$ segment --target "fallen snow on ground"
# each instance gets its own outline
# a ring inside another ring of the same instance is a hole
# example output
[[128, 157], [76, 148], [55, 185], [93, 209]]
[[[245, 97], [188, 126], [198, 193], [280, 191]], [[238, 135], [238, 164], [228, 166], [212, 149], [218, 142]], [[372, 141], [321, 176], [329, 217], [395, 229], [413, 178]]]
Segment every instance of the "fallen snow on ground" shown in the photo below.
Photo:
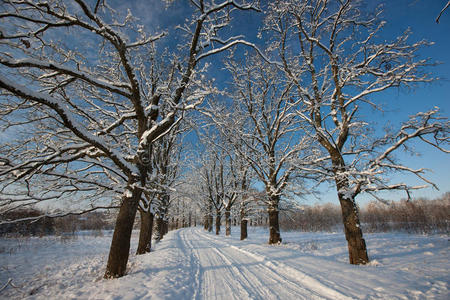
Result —
[[[448, 288], [449, 280], [449, 237], [445, 235], [428, 236], [391, 233], [367, 234], [365, 238], [368, 246], [371, 263], [364, 266], [348, 265], [345, 237], [340, 233], [320, 233], [282, 232], [283, 244], [267, 246], [268, 231], [262, 228], [250, 228], [248, 241], [239, 241], [238, 228], [233, 228], [233, 235], [229, 237], [208, 233], [197, 227], [169, 232], [150, 254], [134, 256], [135, 248], [131, 249], [128, 275], [118, 279], [106, 280], [102, 279], [112, 233], [104, 231], [102, 235], [83, 232], [74, 237], [53, 237], [10, 239], [0, 239], [0, 288], [9, 283], [0, 293], [0, 299], [211, 299], [423, 299], [450, 299]], [[137, 246], [137, 231], [133, 236], [132, 245]]]

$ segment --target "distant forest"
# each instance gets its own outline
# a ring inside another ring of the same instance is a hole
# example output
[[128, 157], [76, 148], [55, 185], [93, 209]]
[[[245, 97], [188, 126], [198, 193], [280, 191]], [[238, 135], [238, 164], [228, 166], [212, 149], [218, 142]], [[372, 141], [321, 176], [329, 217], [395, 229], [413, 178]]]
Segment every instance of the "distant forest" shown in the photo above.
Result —
[[[435, 200], [423, 199], [394, 201], [389, 203], [371, 202], [360, 209], [361, 225], [365, 232], [382, 232], [397, 231], [411, 233], [450, 233], [450, 191]], [[36, 221], [24, 221], [0, 225], [0, 236], [39, 236], [57, 234], [74, 234], [78, 231], [85, 230], [109, 230], [113, 229], [116, 210], [99, 212], [92, 212], [81, 215], [73, 215], [57, 218], [44, 217]], [[323, 205], [305, 206], [301, 208], [282, 211], [280, 215], [280, 226], [284, 231], [297, 230], [306, 232], [327, 231], [341, 231], [342, 224], [340, 206], [328, 203]], [[12, 212], [1, 217], [3, 221], [10, 219], [23, 219], [42, 215], [45, 212], [35, 209], [26, 209]], [[185, 222], [176, 217], [170, 218], [169, 229], [177, 229], [183, 227], [201, 225], [200, 215], [189, 222]], [[261, 210], [249, 218], [249, 226], [268, 226], [267, 219]], [[238, 218], [233, 218], [233, 225], [239, 225]], [[136, 229], [139, 225], [139, 219], [135, 224]]]

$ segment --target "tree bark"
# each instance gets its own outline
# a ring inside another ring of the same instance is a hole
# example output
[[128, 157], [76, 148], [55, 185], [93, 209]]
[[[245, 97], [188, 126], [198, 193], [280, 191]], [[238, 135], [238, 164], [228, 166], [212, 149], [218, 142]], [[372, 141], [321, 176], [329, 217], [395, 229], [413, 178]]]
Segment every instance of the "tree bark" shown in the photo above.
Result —
[[362, 232], [358, 212], [358, 208], [355, 200], [356, 192], [352, 191], [345, 173], [345, 162], [341, 156], [333, 153], [332, 158], [334, 169], [335, 179], [339, 201], [340, 202], [345, 235], [348, 244], [349, 256], [349, 260], [350, 264], [365, 264], [369, 262], [366, 245]]
[[220, 210], [216, 210], [216, 214], [215, 231], [216, 235], [219, 235], [220, 234], [221, 220], [221, 214]]
[[162, 217], [160, 216], [159, 215], [156, 219], [155, 232], [155, 241], [158, 242], [163, 238], [164, 233], [164, 221]]
[[141, 196], [141, 191], [135, 188], [132, 191], [131, 197], [124, 197], [123, 201], [119, 210], [116, 222], [108, 259], [106, 270], [103, 278], [116, 278], [124, 276], [129, 255], [131, 234], [138, 204]]
[[231, 215], [230, 208], [226, 208], [225, 211], [225, 220], [226, 232], [226, 236], [230, 236], [231, 234]]
[[211, 213], [208, 217], [208, 231], [211, 232], [212, 232], [213, 224], [213, 217]]
[[247, 219], [243, 219], [241, 220], [240, 231], [241, 231], [240, 234], [240, 240], [243, 240], [247, 238], [248, 237], [247, 228], [247, 223], [248, 223]]
[[248, 236], [247, 225], [248, 227], [248, 220], [245, 218], [247, 217], [246, 214], [245, 207], [246, 206], [242, 205], [240, 211], [240, 240], [243, 240], [247, 238]]
[[139, 210], [140, 214], [141, 222], [139, 239], [138, 246], [136, 253], [138, 255], [147, 253], [151, 251], [151, 242], [153, 227], [153, 221], [154, 217], [153, 213], [142, 210]]
[[271, 200], [271, 204], [270, 204], [268, 209], [269, 221], [269, 244], [276, 244], [281, 242], [282, 240], [280, 235], [279, 224], [279, 220], [278, 215], [279, 217], [278, 204], [278, 197], [275, 196], [273, 200]]
[[209, 217], [206, 213], [204, 216], [204, 229], [205, 231], [208, 230], [209, 226]]
[[163, 220], [163, 237], [167, 234], [169, 230], [168, 221], [169, 220]]
[[343, 194], [338, 192], [339, 201], [340, 201], [345, 234], [348, 245], [349, 256], [349, 260], [350, 264], [365, 264], [369, 262], [366, 245], [362, 232], [360, 225], [360, 222], [358, 214], [358, 209], [356, 203], [354, 199], [345, 198]]

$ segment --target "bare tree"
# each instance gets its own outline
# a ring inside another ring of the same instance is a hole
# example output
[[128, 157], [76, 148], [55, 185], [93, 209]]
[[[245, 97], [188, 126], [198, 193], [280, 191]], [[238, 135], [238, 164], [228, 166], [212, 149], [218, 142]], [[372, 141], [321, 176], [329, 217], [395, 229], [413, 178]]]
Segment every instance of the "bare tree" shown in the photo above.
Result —
[[155, 238], [157, 241], [161, 240], [168, 230], [168, 214], [171, 202], [171, 191], [176, 183], [177, 178], [179, 174], [181, 149], [181, 140], [180, 136], [183, 131], [178, 128], [181, 126], [177, 126], [172, 132], [163, 137], [154, 144], [153, 153], [153, 163], [154, 167], [153, 170], [155, 178], [153, 183], [156, 191], [154, 194], [154, 209], [156, 216], [156, 227]]
[[423, 176], [424, 169], [412, 169], [400, 163], [394, 156], [397, 149], [408, 149], [408, 142], [413, 139], [422, 140], [446, 152], [440, 145], [448, 144], [449, 123], [440, 117], [436, 109], [413, 116], [397, 130], [392, 129], [383, 136], [377, 137], [370, 121], [361, 119], [363, 109], [380, 109], [374, 96], [389, 89], [404, 86], [409, 87], [421, 82], [428, 82], [433, 80], [423, 69], [431, 64], [428, 60], [418, 58], [417, 51], [430, 43], [424, 41], [408, 43], [409, 30], [391, 41], [380, 40], [377, 36], [386, 22], [380, 20], [380, 11], [370, 14], [364, 14], [363, 2], [357, 1], [286, 1], [272, 2], [266, 20], [266, 29], [274, 36], [270, 47], [279, 58], [278, 66], [284, 71], [286, 79], [294, 85], [296, 92], [295, 100], [299, 100], [298, 116], [308, 123], [316, 140], [326, 154], [322, 159], [321, 167], [316, 167], [315, 172], [322, 175], [322, 180], [335, 183], [340, 204], [351, 264], [366, 264], [369, 260], [360, 225], [356, 196], [363, 192], [371, 193], [382, 190], [402, 189], [406, 191], [416, 188], [403, 183], [390, 183], [389, 175], [392, 171], [411, 173], [428, 183]]
[[[231, 235], [232, 215], [232, 211], [235, 205], [242, 197], [248, 188], [250, 172], [250, 167], [247, 161], [241, 157], [234, 147], [230, 147], [229, 141], [221, 133], [216, 127], [217, 122], [213, 112], [216, 109], [225, 112], [211, 101], [208, 106], [201, 109], [208, 117], [198, 126], [204, 130], [197, 130], [207, 152], [211, 154], [211, 158], [214, 162], [212, 165], [218, 164], [219, 166], [216, 170], [211, 172], [206, 180], [221, 182], [214, 188], [218, 196], [216, 200], [223, 203], [214, 204], [215, 201], [211, 202], [214, 206], [219, 206], [224, 211], [225, 223], [225, 232], [226, 236]], [[210, 119], [212, 116], [213, 120]]]
[[218, 152], [213, 152], [205, 162], [207, 163], [203, 167], [203, 172], [202, 176], [204, 181], [204, 187], [206, 191], [208, 201], [212, 206], [215, 210], [215, 231], [216, 235], [219, 235], [221, 226], [222, 216], [224, 205], [225, 190], [227, 187], [225, 182], [226, 178], [224, 160], [222, 153]]
[[293, 163], [301, 160], [305, 163], [310, 160], [309, 156], [313, 154], [307, 142], [307, 136], [303, 135], [300, 130], [302, 126], [299, 119], [294, 112], [296, 103], [291, 101], [292, 84], [281, 80], [281, 74], [275, 66], [267, 63], [258, 56], [247, 55], [244, 62], [229, 61], [227, 66], [233, 77], [233, 83], [231, 87], [234, 104], [234, 111], [229, 111], [217, 107], [212, 114], [215, 123], [241, 158], [247, 162], [253, 170], [259, 181], [263, 183], [266, 195], [265, 200], [269, 217], [269, 244], [281, 242], [278, 219], [279, 211], [279, 203], [287, 186], [298, 174], [298, 164]]
[[[180, 47], [165, 55], [153, 44], [165, 36], [165, 32], [148, 34], [143, 26], [135, 25], [135, 19], [131, 13], [121, 18], [122, 12], [117, 12], [104, 2], [94, 5], [83, 0], [20, 1], [2, 0], [0, 16], [2, 22], [1, 37], [0, 74], [2, 126], [11, 132], [15, 129], [23, 135], [19, 141], [3, 145], [1, 151], [1, 178], [3, 194], [10, 194], [20, 182], [25, 188], [22, 197], [17, 197], [12, 205], [16, 207], [31, 202], [63, 198], [71, 193], [92, 197], [109, 197], [113, 194], [122, 196], [105, 274], [105, 278], [121, 277], [125, 274], [129, 253], [131, 231], [139, 201], [146, 201], [143, 197], [151, 171], [151, 146], [153, 142], [171, 130], [185, 110], [194, 107], [215, 90], [201, 78], [206, 66], [200, 63], [211, 56], [243, 42], [240, 36], [225, 36], [221, 34], [231, 21], [231, 16], [238, 10], [254, 10], [255, 6], [244, 1], [240, 2], [229, 0], [218, 3], [214, 1], [191, 1], [192, 12], [184, 25], [180, 26]], [[153, 77], [151, 67], [155, 57], [165, 59], [163, 77]], [[159, 110], [160, 103], [166, 103], [170, 110], [162, 119]]]
[[[228, 154], [229, 174], [230, 178], [229, 183], [229, 187], [225, 195], [224, 201], [225, 215], [225, 224], [226, 236], [231, 235], [232, 216], [231, 215], [232, 208], [234, 208], [238, 202], [244, 203], [244, 198], [247, 193], [249, 183], [250, 167], [248, 163], [240, 156], [235, 152], [231, 152], [231, 154], [229, 150]], [[241, 213], [245, 212], [244, 206], [241, 206], [242, 210]]]
[[152, 157], [151, 162], [152, 174], [147, 183], [147, 187], [144, 193], [147, 201], [141, 201], [138, 209], [140, 213], [141, 223], [138, 245], [136, 254], [143, 254], [151, 251], [151, 240], [153, 233], [154, 218], [156, 217], [155, 232], [155, 240], [159, 242], [168, 231], [168, 212], [170, 205], [170, 198], [171, 190], [177, 178], [179, 168], [181, 149], [179, 124], [173, 130], [160, 138], [152, 144]]

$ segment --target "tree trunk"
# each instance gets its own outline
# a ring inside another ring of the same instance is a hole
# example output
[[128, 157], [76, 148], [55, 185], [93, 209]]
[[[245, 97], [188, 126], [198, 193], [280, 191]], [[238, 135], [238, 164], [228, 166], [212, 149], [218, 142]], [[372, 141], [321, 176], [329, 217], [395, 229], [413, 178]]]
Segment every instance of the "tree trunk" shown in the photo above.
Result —
[[147, 253], [151, 251], [151, 242], [153, 226], [153, 221], [154, 217], [153, 213], [144, 211], [145, 210], [139, 210], [141, 219], [140, 233], [139, 238], [138, 247], [136, 253], [138, 255]]
[[204, 216], [204, 229], [205, 231], [208, 230], [209, 226], [209, 217], [206, 213]]
[[343, 194], [338, 193], [339, 199], [341, 206], [345, 234], [348, 245], [349, 255], [349, 260], [350, 264], [365, 264], [369, 262], [366, 245], [360, 226], [360, 222], [358, 214], [358, 209], [354, 199], [345, 198]]
[[169, 230], [168, 220], [164, 220], [163, 223], [163, 236], [167, 234]]
[[281, 239], [279, 227], [279, 222], [278, 215], [279, 217], [278, 204], [278, 197], [274, 195], [273, 199], [274, 198], [271, 202], [268, 209], [269, 221], [269, 244], [276, 244], [281, 242], [282, 240]]
[[211, 213], [208, 217], [208, 231], [211, 232], [212, 232], [213, 224], [213, 217]]
[[216, 210], [216, 216], [215, 231], [216, 235], [219, 235], [220, 234], [221, 220], [221, 214], [220, 210]]
[[350, 187], [347, 176], [345, 175], [346, 169], [344, 160], [339, 154], [333, 153], [332, 156], [332, 160], [334, 168], [335, 180], [339, 201], [340, 202], [345, 235], [348, 244], [349, 256], [349, 260], [350, 264], [365, 264], [369, 262], [365, 241], [363, 237], [358, 214], [358, 208], [355, 201], [355, 193]]
[[136, 188], [132, 190], [132, 197], [124, 197], [117, 218], [111, 245], [105, 275], [104, 273], [104, 278], [115, 278], [122, 277], [125, 273], [129, 255], [131, 234], [138, 204], [142, 193]]
[[225, 220], [226, 232], [226, 236], [230, 236], [231, 234], [231, 215], [230, 208], [226, 208], [225, 213]]
[[240, 240], [244, 240], [245, 239], [248, 237], [247, 229], [248, 221], [246, 218], [246, 214], [245, 207], [246, 206], [242, 205], [240, 211]]
[[163, 233], [164, 229], [163, 228], [164, 224], [163, 219], [161, 216], [158, 216], [156, 220], [155, 233], [155, 241], [158, 242], [162, 239], [164, 234]]
[[243, 240], [247, 238], [248, 236], [247, 229], [247, 225], [248, 221], [246, 219], [242, 219], [241, 221], [240, 230], [241, 230], [240, 235], [240, 240]]

